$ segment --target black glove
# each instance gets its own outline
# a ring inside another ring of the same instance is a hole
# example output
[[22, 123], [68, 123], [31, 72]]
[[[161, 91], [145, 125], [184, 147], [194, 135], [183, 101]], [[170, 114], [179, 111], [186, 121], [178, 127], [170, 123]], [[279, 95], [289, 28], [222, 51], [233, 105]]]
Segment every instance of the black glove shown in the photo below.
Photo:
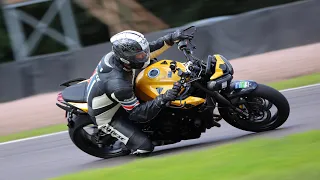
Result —
[[165, 36], [164, 36], [166, 40], [166, 43], [171, 46], [176, 42], [178, 42], [182, 40], [189, 39], [193, 39], [188, 35], [184, 35], [182, 31], [178, 29], [178, 30], [175, 31], [175, 32], [168, 34]]
[[172, 89], [177, 89], [179, 92], [181, 89], [182, 84], [179, 82], [175, 82]]
[[177, 30], [173, 33], [172, 33], [171, 37], [172, 41], [176, 42], [187, 39], [191, 39], [191, 37], [187, 35], [184, 35], [181, 30]]
[[181, 84], [180, 82], [176, 82], [173, 87], [173, 88], [168, 90], [163, 94], [159, 95], [156, 99], [160, 102], [160, 106], [162, 107], [166, 105], [166, 103], [170, 101], [174, 101], [178, 95], [181, 89], [179, 88], [181, 88]]

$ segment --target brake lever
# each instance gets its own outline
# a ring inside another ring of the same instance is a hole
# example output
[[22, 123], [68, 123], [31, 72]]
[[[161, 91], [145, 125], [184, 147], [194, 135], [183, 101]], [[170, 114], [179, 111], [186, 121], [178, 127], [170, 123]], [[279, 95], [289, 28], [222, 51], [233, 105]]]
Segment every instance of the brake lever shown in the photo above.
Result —
[[181, 31], [184, 32], [192, 28], [195, 28], [194, 33], [197, 29], [196, 26], [191, 26], [187, 28]]
[[181, 31], [184, 32], [192, 28], [195, 28], [193, 32], [192, 30], [192, 33], [190, 35], [184, 34], [182, 34], [190, 38], [191, 39], [193, 39], [194, 35], [197, 30], [196, 26], [191, 26], [187, 28]]
[[192, 47], [192, 49], [196, 49], [196, 47], [191, 41], [190, 39], [189, 42]]
[[[186, 86], [188, 85], [184, 86], [185, 87], [185, 91], [179, 96], [180, 103], [181, 105], [182, 98], [185, 94], [186, 95], [190, 88], [190, 86]], [[186, 82], [186, 84], [187, 84], [187, 83]]]

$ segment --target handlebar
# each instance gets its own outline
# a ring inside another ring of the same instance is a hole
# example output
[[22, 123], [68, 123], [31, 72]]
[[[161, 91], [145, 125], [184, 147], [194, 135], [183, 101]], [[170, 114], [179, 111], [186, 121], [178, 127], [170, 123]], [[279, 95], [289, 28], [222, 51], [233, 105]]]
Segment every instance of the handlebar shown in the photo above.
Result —
[[[178, 75], [180, 78], [179, 82], [180, 82], [185, 89], [185, 91], [178, 97], [180, 98], [186, 95], [188, 95], [187, 94], [191, 87], [191, 82], [196, 81], [202, 78], [201, 76], [204, 72], [205, 68], [202, 60], [194, 56], [193, 57], [193, 53], [192, 49], [196, 49], [196, 45], [195, 47], [191, 42], [192, 41], [194, 32], [190, 35], [184, 35], [188, 37], [188, 38], [181, 41], [177, 42], [178, 49], [183, 52], [187, 60], [186, 64], [185, 62], [186, 71], [184, 71], [179, 68], [177, 68], [177, 62], [175, 61], [170, 62], [170, 68], [173, 73], [176, 73], [178, 70]], [[191, 28], [196, 26], [192, 26], [182, 31], [183, 32]], [[191, 50], [188, 46], [189, 45], [193, 46]]]
[[[178, 74], [180, 77], [185, 79], [186, 78], [190, 76], [197, 77], [199, 77], [202, 72], [203, 68], [202, 60], [194, 56], [193, 55], [193, 49], [196, 49], [196, 46], [191, 43], [191, 42], [193, 39], [196, 28], [195, 26], [191, 26], [183, 30], [182, 31], [182, 32], [186, 32], [188, 30], [192, 28], [194, 28], [194, 32], [193, 30], [190, 34], [183, 34], [183, 36], [187, 37], [187, 38], [178, 42], [177, 45], [179, 50], [182, 51], [187, 60], [186, 65], [186, 72], [184, 72], [180, 69], [178, 68], [177, 70], [176, 66], [176, 62], [170, 63], [170, 66], [171, 70], [175, 73], [178, 69]], [[191, 44], [191, 48], [187, 46]]]

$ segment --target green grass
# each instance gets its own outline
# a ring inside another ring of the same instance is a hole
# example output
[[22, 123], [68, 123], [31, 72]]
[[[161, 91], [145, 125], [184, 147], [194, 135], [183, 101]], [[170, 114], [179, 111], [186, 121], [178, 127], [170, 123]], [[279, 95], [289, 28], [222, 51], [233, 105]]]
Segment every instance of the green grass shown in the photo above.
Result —
[[316, 73], [309, 75], [301, 76], [294, 78], [292, 78], [288, 80], [277, 82], [269, 83], [267, 84], [273, 87], [278, 90], [293, 88], [297, 87], [302, 86], [313, 84], [320, 83], [320, 73]]
[[[279, 90], [284, 89], [297, 87], [311, 84], [320, 83], [320, 73], [315, 73], [315, 74], [303, 76], [284, 81], [272, 83], [267, 84]], [[41, 135], [51, 133], [62, 131], [66, 130], [67, 129], [66, 125], [62, 124], [58, 125], [56, 125], [42, 128], [38, 129], [21, 132], [17, 134], [13, 134], [4, 136], [0, 136], [0, 142], [8, 141], [18, 139], [25, 138], [33, 136]]]
[[55, 180], [76, 180], [97, 179], [136, 180], [146, 179], [159, 180], [166, 180], [170, 179], [177, 180], [207, 180], [211, 179], [224, 180], [299, 180], [303, 179], [310, 180], [318, 180], [320, 176], [320, 131], [318, 130], [289, 136], [277, 139], [271, 139], [261, 138], [244, 142], [223, 145], [218, 147], [198, 151], [183, 153], [172, 156], [167, 156], [159, 158], [155, 157], [150, 157], [146, 159], [139, 159], [127, 164], [110, 168], [106, 168], [90, 170], [55, 178]]
[[65, 124], [60, 124], [56, 125], [53, 125], [37, 129], [25, 131], [8, 135], [2, 136], [0, 136], [0, 142], [4, 142], [14, 140], [19, 139], [36, 136], [62, 131], [67, 130], [67, 125]]

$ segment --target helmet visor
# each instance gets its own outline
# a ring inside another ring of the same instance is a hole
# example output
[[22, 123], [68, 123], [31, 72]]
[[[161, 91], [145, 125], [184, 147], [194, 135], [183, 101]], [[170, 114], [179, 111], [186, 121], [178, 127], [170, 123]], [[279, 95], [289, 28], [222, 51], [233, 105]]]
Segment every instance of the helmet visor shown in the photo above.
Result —
[[135, 55], [135, 60], [139, 62], [144, 62], [148, 60], [149, 55], [148, 54], [144, 52], [141, 52]]
[[149, 46], [148, 48], [147, 48], [144, 50], [137, 53], [135, 53], [135, 55], [130, 56], [129, 60], [132, 62], [145, 62], [149, 60], [150, 52]]

